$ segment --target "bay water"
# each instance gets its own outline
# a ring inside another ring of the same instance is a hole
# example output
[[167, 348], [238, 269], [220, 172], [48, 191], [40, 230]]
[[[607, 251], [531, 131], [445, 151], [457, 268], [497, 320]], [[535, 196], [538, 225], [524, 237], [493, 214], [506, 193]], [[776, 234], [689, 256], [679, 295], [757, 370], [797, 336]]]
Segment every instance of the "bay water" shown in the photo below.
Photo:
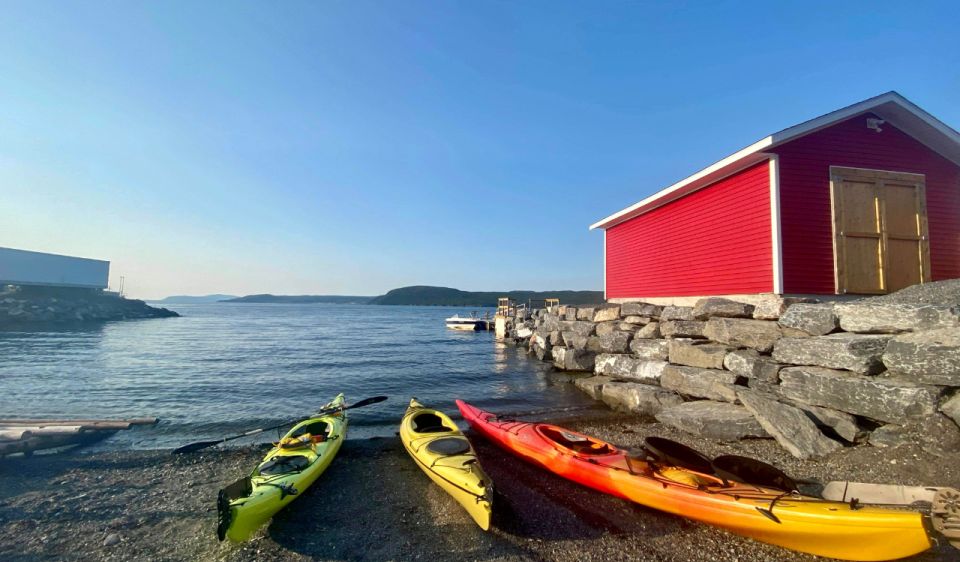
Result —
[[[179, 318], [141, 320], [69, 326], [18, 327], [0, 330], [0, 417], [112, 418], [159, 417], [160, 424], [117, 433], [97, 448], [165, 448], [276, 424], [314, 412], [341, 391], [350, 403], [374, 395], [389, 395], [388, 401], [350, 412], [350, 437], [392, 436], [412, 395], [426, 404], [456, 414], [455, 399], [461, 398], [498, 413], [537, 413], [544, 417], [591, 408], [594, 402], [523, 350], [497, 342], [492, 332], [462, 332], [446, 329], [444, 318], [471, 311], [463, 308], [371, 305], [209, 303], [165, 305], [183, 315]], [[260, 441], [277, 438], [275, 432], [259, 436]], [[238, 440], [237, 444], [250, 443], [254, 438]]]

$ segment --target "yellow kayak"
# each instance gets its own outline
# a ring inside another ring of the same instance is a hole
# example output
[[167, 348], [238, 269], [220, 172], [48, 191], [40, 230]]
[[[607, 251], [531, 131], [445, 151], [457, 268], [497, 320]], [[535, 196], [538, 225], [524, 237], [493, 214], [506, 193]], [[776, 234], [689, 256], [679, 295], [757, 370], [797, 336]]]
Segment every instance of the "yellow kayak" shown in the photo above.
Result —
[[305, 492], [332, 462], [346, 437], [347, 417], [344, 411], [344, 396], [340, 394], [322, 409], [341, 408], [334, 413], [304, 420], [296, 424], [267, 454], [251, 476], [241, 479], [220, 491], [218, 499], [218, 538], [239, 542], [245, 541], [277, 512]]
[[492, 482], [482, 469], [469, 442], [453, 421], [442, 412], [425, 407], [413, 398], [400, 424], [400, 437], [404, 447], [417, 464], [432, 480], [457, 501], [483, 530], [489, 530], [492, 509], [493, 487]]

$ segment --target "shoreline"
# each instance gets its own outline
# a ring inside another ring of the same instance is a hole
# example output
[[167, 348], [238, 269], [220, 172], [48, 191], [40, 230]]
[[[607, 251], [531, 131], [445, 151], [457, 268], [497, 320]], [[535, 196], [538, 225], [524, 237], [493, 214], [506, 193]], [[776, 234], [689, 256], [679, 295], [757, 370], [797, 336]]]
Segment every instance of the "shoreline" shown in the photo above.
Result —
[[[304, 495], [281, 512], [250, 541], [239, 546], [216, 541], [216, 491], [252, 469], [268, 448], [264, 445], [216, 449], [175, 457], [168, 450], [84, 452], [0, 459], [0, 473], [6, 485], [0, 490], [0, 558], [7, 560], [72, 559], [95, 560], [149, 559], [186, 560], [399, 560], [455, 558], [469, 560], [761, 560], [766, 559], [812, 561], [820, 558], [761, 543], [686, 519], [659, 512], [579, 486], [519, 460], [468, 431], [483, 466], [497, 486], [494, 523], [488, 534], [478, 529], [454, 501], [422, 474], [395, 438], [349, 439], [328, 471]], [[746, 454], [774, 464], [796, 478], [824, 481], [846, 479], [872, 482], [960, 487], [960, 454], [938, 460], [912, 444], [888, 450], [858, 445], [815, 462], [796, 460], [769, 439], [721, 443], [684, 434], [665, 425], [613, 413], [560, 420], [561, 424], [625, 447], [637, 447], [648, 434], [679, 440], [710, 455]], [[956, 560], [957, 552], [948, 545], [942, 545], [910, 559], [928, 561]]]

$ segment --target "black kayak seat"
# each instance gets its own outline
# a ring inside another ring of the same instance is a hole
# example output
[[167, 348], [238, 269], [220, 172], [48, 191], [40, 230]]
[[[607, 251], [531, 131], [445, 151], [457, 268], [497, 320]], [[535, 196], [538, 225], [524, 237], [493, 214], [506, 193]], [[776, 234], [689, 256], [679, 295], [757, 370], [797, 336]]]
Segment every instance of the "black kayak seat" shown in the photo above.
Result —
[[710, 459], [701, 453], [683, 444], [661, 437], [650, 436], [646, 438], [644, 448], [656, 461], [664, 464], [683, 468], [705, 474], [714, 474], [714, 467]]
[[459, 437], [443, 437], [431, 441], [427, 446], [427, 450], [439, 455], [458, 455], [466, 453], [470, 451], [470, 447], [469, 443], [465, 438]]
[[796, 482], [782, 471], [774, 466], [752, 458], [735, 455], [724, 455], [716, 458], [712, 462], [716, 474], [724, 479], [747, 484], [751, 484], [791, 492], [798, 489]]

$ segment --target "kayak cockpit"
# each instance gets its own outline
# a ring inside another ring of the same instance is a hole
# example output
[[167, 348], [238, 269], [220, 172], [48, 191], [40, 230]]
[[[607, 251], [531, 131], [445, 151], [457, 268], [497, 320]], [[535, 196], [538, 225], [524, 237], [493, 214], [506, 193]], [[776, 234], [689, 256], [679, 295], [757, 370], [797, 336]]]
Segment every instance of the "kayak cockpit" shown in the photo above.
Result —
[[450, 427], [446, 424], [444, 419], [432, 412], [428, 411], [415, 414], [411, 421], [413, 431], [417, 433], [439, 433], [456, 431], [455, 427]]
[[311, 460], [305, 455], [277, 455], [262, 463], [258, 468], [256, 474], [263, 476], [269, 476], [302, 472], [311, 464]]
[[618, 452], [615, 448], [605, 442], [591, 438], [587, 436], [575, 433], [554, 426], [540, 425], [536, 427], [539, 434], [555, 445], [571, 451], [578, 455], [600, 456], [604, 455], [608, 455]]

